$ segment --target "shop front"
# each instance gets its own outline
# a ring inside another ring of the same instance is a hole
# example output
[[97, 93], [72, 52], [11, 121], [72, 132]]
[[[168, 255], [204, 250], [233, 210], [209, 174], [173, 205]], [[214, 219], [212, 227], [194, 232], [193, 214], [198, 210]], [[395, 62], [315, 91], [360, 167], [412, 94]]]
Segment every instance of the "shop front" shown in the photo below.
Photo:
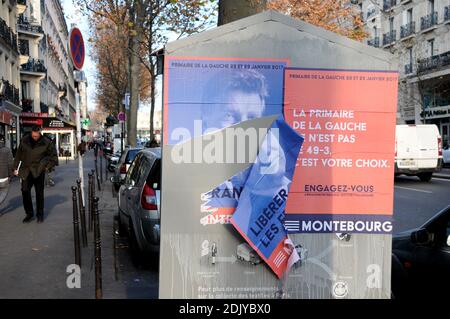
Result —
[[0, 135], [4, 136], [5, 140], [5, 145], [12, 150], [14, 155], [17, 148], [17, 117], [13, 114], [7, 111], [0, 111]]
[[49, 117], [47, 113], [22, 113], [21, 120], [23, 130], [22, 134], [26, 134], [34, 125], [41, 127], [43, 135], [49, 137], [55, 144], [59, 158], [73, 160], [76, 156], [76, 129], [75, 125], [59, 118]]

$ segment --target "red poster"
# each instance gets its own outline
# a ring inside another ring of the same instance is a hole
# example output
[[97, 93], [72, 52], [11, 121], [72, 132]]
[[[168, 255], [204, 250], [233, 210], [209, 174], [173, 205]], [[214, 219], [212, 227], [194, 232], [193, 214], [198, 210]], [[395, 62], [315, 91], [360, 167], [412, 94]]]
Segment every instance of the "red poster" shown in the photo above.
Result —
[[341, 70], [295, 69], [287, 69], [285, 75], [285, 120], [299, 133], [305, 137], [302, 151], [298, 158], [297, 165], [286, 208], [286, 226], [290, 232], [341, 232], [390, 233], [392, 229], [391, 219], [393, 211], [395, 132], [396, 119], [398, 72]]

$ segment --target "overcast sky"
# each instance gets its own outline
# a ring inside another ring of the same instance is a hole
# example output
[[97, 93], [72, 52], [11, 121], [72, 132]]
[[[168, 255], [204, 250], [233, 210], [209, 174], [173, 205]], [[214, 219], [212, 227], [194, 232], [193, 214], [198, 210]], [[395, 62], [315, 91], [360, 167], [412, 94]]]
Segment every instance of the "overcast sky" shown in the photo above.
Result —
[[[90, 56], [90, 44], [87, 40], [90, 38], [88, 20], [86, 16], [82, 14], [81, 10], [74, 4], [72, 0], [61, 0], [69, 30], [74, 22], [80, 29], [84, 37], [86, 49], [86, 57], [83, 70], [85, 71], [88, 82], [88, 109], [93, 110], [96, 108], [95, 95], [96, 67]], [[161, 76], [158, 76], [157, 87], [156, 110], [160, 110], [162, 102], [160, 93], [162, 89]], [[140, 105], [140, 111], [149, 111], [149, 105]], [[169, 41], [176, 39], [176, 35], [172, 34], [169, 34]]]

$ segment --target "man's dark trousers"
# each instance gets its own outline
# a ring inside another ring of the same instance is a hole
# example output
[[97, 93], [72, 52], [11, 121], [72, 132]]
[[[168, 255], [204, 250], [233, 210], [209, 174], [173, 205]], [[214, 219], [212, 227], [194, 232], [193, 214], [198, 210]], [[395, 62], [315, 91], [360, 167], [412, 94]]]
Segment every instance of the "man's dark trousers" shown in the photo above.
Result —
[[36, 195], [37, 217], [43, 217], [44, 213], [44, 196], [45, 176], [45, 172], [44, 172], [36, 178], [30, 173], [26, 179], [22, 181], [22, 191], [23, 203], [25, 211], [28, 217], [34, 215], [31, 193], [31, 189], [34, 185]]

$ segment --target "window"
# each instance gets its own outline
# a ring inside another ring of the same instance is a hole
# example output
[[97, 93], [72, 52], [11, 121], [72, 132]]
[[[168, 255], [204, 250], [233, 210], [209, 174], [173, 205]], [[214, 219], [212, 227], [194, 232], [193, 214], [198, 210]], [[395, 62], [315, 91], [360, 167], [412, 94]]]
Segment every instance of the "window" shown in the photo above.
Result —
[[434, 0], [429, 0], [428, 3], [428, 9], [430, 14], [434, 12], [435, 10], [435, 5]]
[[394, 29], [394, 17], [391, 17], [389, 20], [389, 30], [391, 33]]
[[413, 9], [411, 8], [407, 10], [407, 15], [406, 17], [407, 21], [406, 21], [408, 24], [412, 22], [413, 20]]
[[434, 39], [430, 39], [432, 40], [428, 40], [428, 51], [430, 52], [428, 52], [430, 57], [432, 57], [434, 54]]
[[409, 59], [408, 61], [409, 65], [412, 65], [413, 61], [413, 50], [414, 49], [410, 48], [408, 50], [408, 59]]
[[376, 26], [374, 26], [373, 29], [374, 38], [377, 38], [378, 36], [378, 30]]

